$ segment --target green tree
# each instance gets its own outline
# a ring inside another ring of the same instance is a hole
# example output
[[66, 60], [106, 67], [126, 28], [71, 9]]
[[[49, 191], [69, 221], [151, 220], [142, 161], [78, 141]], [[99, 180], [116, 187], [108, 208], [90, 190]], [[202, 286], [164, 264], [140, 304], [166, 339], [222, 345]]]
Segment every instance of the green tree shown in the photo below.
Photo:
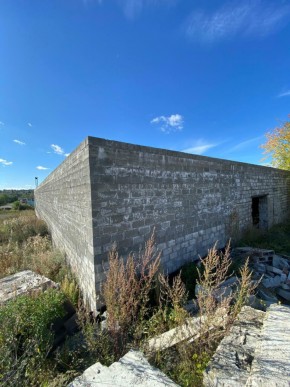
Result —
[[286, 170], [290, 170], [290, 121], [286, 121], [281, 127], [277, 127], [272, 131], [266, 133], [267, 142], [261, 146], [264, 150], [264, 153], [267, 155], [266, 158], [271, 157], [271, 162], [272, 166], [278, 168]]
[[4, 205], [8, 203], [9, 202], [9, 198], [8, 195], [4, 194], [0, 194], [0, 205]]

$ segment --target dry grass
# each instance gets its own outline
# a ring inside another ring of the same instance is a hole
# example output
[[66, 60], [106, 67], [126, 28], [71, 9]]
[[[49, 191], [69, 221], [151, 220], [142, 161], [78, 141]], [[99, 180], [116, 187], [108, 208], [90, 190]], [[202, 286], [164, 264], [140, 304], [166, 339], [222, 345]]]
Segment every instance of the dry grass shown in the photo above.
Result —
[[53, 249], [46, 225], [43, 221], [37, 219], [33, 211], [27, 212], [20, 212], [13, 217], [3, 218], [0, 219], [0, 278], [10, 275], [23, 270], [30, 270], [56, 281], [60, 281], [63, 275], [64, 257], [59, 251]]

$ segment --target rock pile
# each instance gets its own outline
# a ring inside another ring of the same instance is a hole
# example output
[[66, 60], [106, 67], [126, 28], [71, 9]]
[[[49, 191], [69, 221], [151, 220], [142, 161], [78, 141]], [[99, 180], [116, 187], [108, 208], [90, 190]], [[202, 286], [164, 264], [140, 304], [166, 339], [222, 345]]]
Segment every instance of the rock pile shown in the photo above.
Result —
[[253, 271], [254, 279], [258, 279], [262, 278], [258, 288], [257, 295], [269, 305], [278, 301], [277, 296], [280, 297], [282, 302], [290, 301], [290, 257], [283, 255], [278, 255], [272, 250], [251, 248], [251, 247], [241, 247], [233, 250], [232, 254], [234, 259], [240, 259], [246, 257], [250, 257], [249, 262]]

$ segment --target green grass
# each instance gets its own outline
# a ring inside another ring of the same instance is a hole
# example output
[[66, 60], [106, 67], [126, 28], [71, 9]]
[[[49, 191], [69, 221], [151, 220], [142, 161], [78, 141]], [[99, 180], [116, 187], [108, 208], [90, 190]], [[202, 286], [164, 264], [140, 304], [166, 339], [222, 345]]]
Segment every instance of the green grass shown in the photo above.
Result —
[[268, 230], [270, 231], [265, 231], [253, 228], [247, 231], [241, 240], [236, 244], [239, 246], [247, 246], [261, 248], [269, 249], [273, 249], [277, 253], [284, 254], [290, 256], [290, 219], [285, 222], [280, 224], [275, 225]]
[[51, 367], [47, 360], [53, 341], [53, 335], [50, 329], [51, 325], [56, 318], [64, 315], [63, 305], [65, 298], [63, 294], [57, 290], [52, 289], [43, 293], [32, 295], [20, 296], [8, 302], [0, 308], [0, 385], [13, 386], [22, 386], [41, 385], [42, 381], [47, 378], [46, 374], [51, 372]]

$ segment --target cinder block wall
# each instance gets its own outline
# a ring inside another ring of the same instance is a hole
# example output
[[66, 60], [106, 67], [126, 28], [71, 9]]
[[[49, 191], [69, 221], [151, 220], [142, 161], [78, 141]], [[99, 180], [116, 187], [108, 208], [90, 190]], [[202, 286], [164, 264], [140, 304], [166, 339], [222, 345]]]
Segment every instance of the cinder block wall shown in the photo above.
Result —
[[45, 220], [52, 234], [52, 238], [55, 245], [61, 250], [65, 252], [73, 270], [78, 277], [80, 286], [86, 298], [87, 304], [93, 309], [95, 309], [96, 303], [94, 259], [92, 220], [90, 176], [88, 142], [88, 138], [74, 151], [70, 154], [58, 168], [53, 171], [39, 187], [35, 190], [36, 208], [36, 212], [39, 217]]
[[185, 262], [206, 254], [208, 248], [218, 241], [218, 247], [223, 247], [230, 237], [236, 237], [246, 228], [253, 224], [253, 205], [257, 207], [255, 211], [260, 211], [260, 223], [265, 227], [282, 221], [287, 215], [289, 204], [289, 181], [290, 173], [276, 169], [171, 151], [88, 137], [39, 187], [35, 192], [37, 214], [46, 220], [51, 229], [55, 243], [66, 251], [69, 259], [77, 269], [82, 287], [93, 308], [99, 305], [96, 295], [105, 276], [104, 271], [112, 244], [116, 241], [120, 254], [125, 255], [132, 251], [138, 252], [155, 228], [157, 237], [158, 248], [162, 250], [162, 263], [165, 272], [173, 272]]
[[229, 237], [236, 237], [246, 228], [252, 225], [252, 197], [267, 195], [261, 206], [266, 205], [263, 216], [269, 226], [283, 220], [287, 214], [289, 202], [289, 179], [287, 189], [287, 180], [290, 176], [288, 172], [271, 168], [147, 147], [89, 137], [93, 225], [96, 279], [97, 292], [102, 279], [104, 264], [113, 242], [117, 242], [119, 252], [124, 255], [132, 251], [138, 251], [151, 234], [155, 226], [158, 246], [163, 252], [162, 261], [165, 271], [171, 272], [177, 269], [186, 261], [195, 259], [206, 254], [208, 249], [218, 240], [218, 247], [224, 247]]

